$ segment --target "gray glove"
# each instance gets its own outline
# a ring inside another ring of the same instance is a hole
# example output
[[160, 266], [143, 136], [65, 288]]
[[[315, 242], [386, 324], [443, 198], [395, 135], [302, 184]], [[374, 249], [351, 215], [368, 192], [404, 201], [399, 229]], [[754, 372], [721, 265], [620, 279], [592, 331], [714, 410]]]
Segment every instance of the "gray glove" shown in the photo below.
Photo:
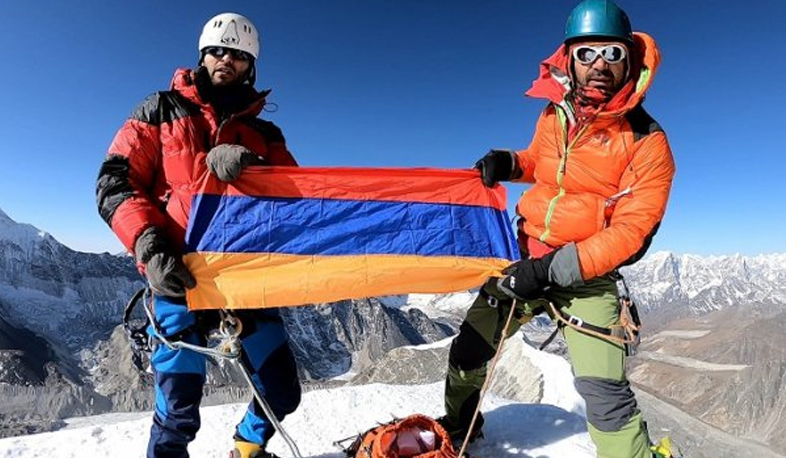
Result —
[[261, 165], [265, 162], [256, 154], [241, 145], [227, 144], [222, 144], [216, 146], [209, 151], [206, 162], [209, 171], [220, 180], [224, 182], [230, 182], [236, 179], [244, 168], [250, 165]]
[[152, 290], [158, 294], [170, 297], [184, 297], [186, 288], [192, 288], [196, 286], [196, 281], [183, 263], [180, 256], [174, 255], [169, 251], [166, 237], [161, 229], [154, 227], [150, 227], [139, 236], [135, 244], [136, 260], [145, 266], [145, 274]]

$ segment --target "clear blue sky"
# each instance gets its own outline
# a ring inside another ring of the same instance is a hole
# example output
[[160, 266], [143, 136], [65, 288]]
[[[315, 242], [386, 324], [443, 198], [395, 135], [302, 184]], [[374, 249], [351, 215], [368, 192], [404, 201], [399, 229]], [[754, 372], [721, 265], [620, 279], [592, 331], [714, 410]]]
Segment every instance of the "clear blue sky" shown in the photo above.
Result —
[[[122, 248], [96, 212], [94, 189], [98, 168], [115, 133], [136, 104], [153, 91], [166, 89], [175, 68], [197, 64], [197, 38], [206, 19], [222, 11], [238, 11], [252, 19], [260, 31], [262, 42], [258, 86], [273, 88], [270, 100], [278, 104], [279, 111], [265, 115], [282, 127], [291, 149], [302, 165], [469, 167], [491, 147], [525, 147], [544, 102], [522, 96], [537, 73], [539, 62], [557, 48], [573, 1], [495, 0], [395, 0], [113, 1], [3, 1], [0, 7], [0, 35], [5, 53], [0, 78], [2, 93], [0, 128], [0, 207], [16, 221], [32, 223], [76, 250], [118, 252]], [[786, 192], [784, 188], [786, 121], [784, 3], [780, 1], [708, 2], [619, 0], [637, 29], [655, 36], [664, 60], [644, 105], [666, 130], [679, 167], [669, 209], [654, 248], [700, 254], [786, 252]], [[511, 209], [523, 186], [509, 187]]]

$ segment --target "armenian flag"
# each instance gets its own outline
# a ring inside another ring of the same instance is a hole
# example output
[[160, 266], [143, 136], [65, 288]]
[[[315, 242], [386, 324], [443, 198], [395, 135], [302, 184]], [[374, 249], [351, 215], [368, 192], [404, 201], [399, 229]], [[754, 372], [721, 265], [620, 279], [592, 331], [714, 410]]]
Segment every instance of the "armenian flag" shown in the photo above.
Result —
[[480, 286], [489, 276], [497, 276], [519, 255], [506, 207], [506, 195], [504, 187], [484, 188], [476, 170], [388, 168], [333, 168], [249, 167], [237, 181], [227, 184], [208, 175], [192, 201], [184, 261], [198, 283], [186, 293], [189, 309], [239, 309], [295, 306], [366, 297], [413, 293], [446, 293]]

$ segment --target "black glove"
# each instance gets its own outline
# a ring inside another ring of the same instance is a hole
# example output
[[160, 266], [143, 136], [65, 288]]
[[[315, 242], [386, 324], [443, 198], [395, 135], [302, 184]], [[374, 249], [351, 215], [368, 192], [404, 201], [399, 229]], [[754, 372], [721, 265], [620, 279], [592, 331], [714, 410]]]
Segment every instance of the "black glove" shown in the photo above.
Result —
[[513, 298], [523, 300], [537, 299], [543, 295], [545, 288], [551, 284], [549, 277], [549, 269], [556, 252], [554, 251], [541, 258], [535, 259], [527, 259], [516, 262], [503, 271], [506, 275], [498, 280], [497, 287], [503, 292]]
[[485, 186], [491, 188], [498, 182], [503, 181], [509, 181], [515, 177], [514, 175], [518, 168], [515, 153], [510, 150], [505, 150], [491, 149], [484, 157], [477, 161], [474, 167], [480, 170], [482, 180]]
[[260, 165], [265, 162], [256, 154], [241, 145], [227, 144], [222, 144], [216, 146], [209, 151], [206, 160], [209, 171], [219, 179], [224, 182], [230, 182], [236, 179], [244, 168], [250, 165]]
[[158, 227], [150, 227], [139, 236], [135, 244], [136, 260], [145, 266], [145, 274], [152, 290], [158, 294], [170, 297], [183, 297], [187, 288], [192, 288], [196, 286], [196, 281], [183, 263], [180, 256], [174, 255], [169, 251], [166, 236]]

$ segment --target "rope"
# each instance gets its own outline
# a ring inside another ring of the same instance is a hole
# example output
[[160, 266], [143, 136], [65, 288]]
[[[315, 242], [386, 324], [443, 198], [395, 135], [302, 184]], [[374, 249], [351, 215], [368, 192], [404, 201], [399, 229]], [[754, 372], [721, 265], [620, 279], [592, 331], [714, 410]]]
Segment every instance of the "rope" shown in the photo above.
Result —
[[302, 458], [302, 457], [296, 444], [283, 427], [278, 420], [271, 408], [253, 382], [248, 369], [238, 358], [234, 360], [244, 377], [251, 390], [253, 395], [263, 410], [268, 419], [285, 442], [290, 449], [295, 458]]
[[155, 317], [152, 307], [152, 302], [148, 302], [148, 296], [152, 296], [152, 292], [148, 289], [147, 293], [143, 297], [143, 307], [152, 325], [155, 338], [159, 340], [170, 349], [174, 350], [187, 349], [205, 355], [233, 360], [237, 359], [241, 356], [242, 348], [237, 342], [238, 337], [242, 330], [242, 323], [236, 318], [231, 316], [227, 313], [223, 311], [219, 330], [209, 336], [209, 339], [219, 342], [215, 347], [206, 347], [185, 342], [178, 340], [169, 340], [163, 334]]
[[[297, 446], [278, 420], [272, 409], [253, 381], [251, 373], [242, 360], [243, 349], [239, 337], [242, 331], [242, 322], [228, 310], [220, 310], [221, 318], [218, 330], [208, 335], [208, 340], [215, 340], [219, 343], [214, 347], [208, 347], [196, 345], [181, 341], [172, 341], [163, 336], [152, 309], [152, 304], [147, 301], [148, 294], [144, 294], [143, 299], [143, 307], [154, 330], [155, 337], [169, 348], [174, 350], [185, 349], [213, 357], [227, 359], [235, 363], [251, 390], [253, 395], [274, 428], [280, 435], [290, 449], [295, 458], [303, 458]], [[148, 289], [147, 293], [152, 296], [152, 292]]]
[[482, 402], [489, 387], [500, 355], [510, 327], [518, 301], [514, 299], [502, 333], [500, 341], [497, 349], [489, 367], [489, 371], [480, 391], [478, 402], [465, 437], [459, 452], [459, 458], [463, 458], [471, 435], [478, 416], [480, 412]]

